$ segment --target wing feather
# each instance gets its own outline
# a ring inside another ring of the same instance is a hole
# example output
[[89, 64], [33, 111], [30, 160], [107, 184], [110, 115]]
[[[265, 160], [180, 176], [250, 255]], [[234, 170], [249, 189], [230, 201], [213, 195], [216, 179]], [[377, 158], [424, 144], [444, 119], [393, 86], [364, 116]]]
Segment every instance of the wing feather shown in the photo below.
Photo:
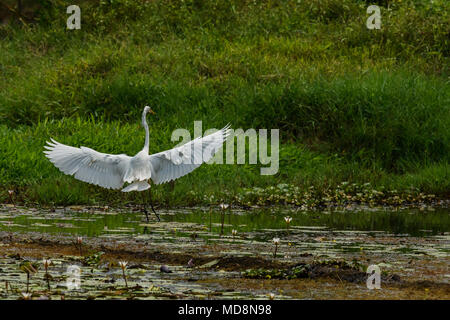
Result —
[[152, 172], [151, 176], [152, 180], [155, 184], [159, 184], [171, 181], [181, 177], [191, 172], [197, 168], [203, 163], [209, 161], [221, 147], [231, 133], [230, 127], [228, 124], [226, 127], [214, 133], [204, 137], [195, 139], [181, 146], [155, 154], [149, 156], [149, 160], [152, 166]]
[[73, 175], [76, 179], [110, 189], [118, 189], [124, 185], [123, 179], [125, 171], [129, 165], [131, 157], [124, 155], [113, 155], [101, 153], [86, 147], [82, 147], [78, 148], [65, 145], [51, 139], [51, 143], [47, 141], [44, 152], [47, 158], [62, 172], [69, 175]]

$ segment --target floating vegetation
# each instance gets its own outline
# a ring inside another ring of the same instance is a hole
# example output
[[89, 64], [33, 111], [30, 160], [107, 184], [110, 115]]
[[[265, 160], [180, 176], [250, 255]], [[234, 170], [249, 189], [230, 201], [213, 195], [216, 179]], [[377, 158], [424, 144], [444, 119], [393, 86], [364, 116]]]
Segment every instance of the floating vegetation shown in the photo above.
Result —
[[363, 282], [367, 277], [366, 273], [362, 271], [363, 269], [362, 265], [355, 261], [351, 262], [332, 260], [326, 260], [324, 261], [314, 261], [310, 263], [305, 263], [297, 264], [288, 268], [282, 269], [250, 269], [243, 272], [242, 277], [254, 279], [296, 279], [307, 278], [328, 277], [354, 282]]
[[[391, 206], [395, 207], [408, 205], [418, 207], [426, 205], [448, 205], [447, 201], [440, 200], [433, 194], [426, 194], [420, 191], [416, 188], [412, 188], [401, 191], [393, 190], [387, 190], [382, 185], [375, 189], [369, 182], [364, 184], [343, 182], [333, 188], [323, 188], [319, 189], [312, 186], [306, 189], [290, 184], [280, 184], [263, 188], [259, 187], [245, 188], [238, 191], [236, 195], [225, 192], [222, 197], [237, 205], [245, 206], [290, 205], [296, 206], [306, 209], [310, 209], [361, 204], [372, 206]], [[198, 199], [198, 202], [214, 204], [220, 200], [212, 195], [197, 195], [203, 199]], [[195, 198], [197, 196], [193, 190], [191, 193]]]
[[84, 257], [83, 256], [81, 261], [82, 261], [84, 265], [89, 266], [97, 266], [100, 262], [101, 258], [104, 254], [104, 252], [100, 251], [98, 252], [96, 252]]

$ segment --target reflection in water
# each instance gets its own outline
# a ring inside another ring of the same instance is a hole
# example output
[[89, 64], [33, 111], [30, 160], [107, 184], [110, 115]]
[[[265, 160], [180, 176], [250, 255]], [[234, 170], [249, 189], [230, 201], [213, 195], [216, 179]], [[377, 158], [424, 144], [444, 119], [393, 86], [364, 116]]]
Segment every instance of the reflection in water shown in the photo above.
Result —
[[[210, 232], [218, 234], [222, 232], [222, 226], [225, 234], [231, 233], [232, 229], [238, 229], [242, 232], [249, 232], [267, 229], [282, 229], [287, 227], [284, 217], [289, 216], [293, 218], [290, 227], [310, 226], [323, 227], [334, 230], [384, 231], [390, 233], [417, 236], [433, 235], [450, 231], [450, 210], [445, 208], [422, 211], [415, 209], [406, 209], [394, 211], [366, 209], [356, 210], [300, 211], [275, 208], [255, 209], [248, 211], [235, 210], [231, 211], [224, 211], [205, 208], [188, 210], [161, 210], [161, 217], [163, 222], [195, 223], [207, 227]], [[133, 212], [75, 211], [61, 209], [54, 212], [44, 212], [36, 209], [22, 208], [1, 208], [0, 213], [0, 230], [4, 230], [17, 232], [33, 231], [53, 233], [72, 233], [80, 235], [95, 236], [107, 233], [140, 234], [148, 232], [148, 227], [145, 223], [141, 213]]]

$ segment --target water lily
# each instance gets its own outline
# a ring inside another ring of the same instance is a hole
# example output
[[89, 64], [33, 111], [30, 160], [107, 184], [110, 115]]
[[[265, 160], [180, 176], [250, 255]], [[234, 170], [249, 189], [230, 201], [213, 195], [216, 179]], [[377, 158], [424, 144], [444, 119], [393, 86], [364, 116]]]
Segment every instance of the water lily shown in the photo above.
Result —
[[273, 293], [269, 293], [268, 295], [270, 300], [274, 300], [275, 296]]
[[128, 262], [124, 261], [119, 261], [119, 263], [118, 261], [119, 265], [123, 270], [126, 269]]
[[221, 223], [221, 233], [219, 234], [223, 235], [224, 224], [225, 216], [224, 212], [229, 206], [229, 204], [222, 204], [224, 203], [220, 204], [219, 206], [222, 210], [221, 218], [222, 216]]
[[48, 268], [51, 263], [51, 260], [49, 259], [43, 259], [43, 263], [45, 270], [45, 275], [44, 277], [47, 282], [48, 289], [50, 290], [50, 275], [48, 273]]
[[78, 244], [78, 248], [79, 250], [80, 256], [82, 256], [82, 246], [83, 238], [80, 236], [78, 236], [76, 240], [76, 247]]
[[13, 235], [12, 232], [11, 227], [13, 224], [13, 222], [12, 221], [8, 221], [6, 224], [8, 228], [8, 230], [9, 234], [8, 232], [9, 241], [12, 242]]
[[232, 233], [233, 239], [234, 241], [234, 239], [237, 234], [237, 230], [233, 229], [232, 228]]
[[284, 219], [286, 223], [287, 230], [289, 231], [289, 227], [292, 220], [292, 218], [293, 217], [288, 216], [284, 217]]
[[23, 292], [21, 293], [24, 300], [31, 300], [32, 294], [30, 293], [25, 293]]
[[278, 246], [280, 243], [280, 239], [278, 238], [273, 238], [273, 240], [272, 240], [275, 245], [274, 256], [275, 259], [276, 257]]
[[9, 200], [9, 202], [13, 204], [14, 206], [13, 193], [14, 195], [14, 190], [8, 190]]
[[49, 259], [43, 259], [43, 263], [45, 270], [47, 270], [49, 265], [51, 264], [51, 260]]
[[128, 288], [128, 285], [125, 273], [125, 270], [127, 266], [128, 262], [126, 261], [119, 261], [118, 263], [122, 270], [122, 274], [127, 288]]

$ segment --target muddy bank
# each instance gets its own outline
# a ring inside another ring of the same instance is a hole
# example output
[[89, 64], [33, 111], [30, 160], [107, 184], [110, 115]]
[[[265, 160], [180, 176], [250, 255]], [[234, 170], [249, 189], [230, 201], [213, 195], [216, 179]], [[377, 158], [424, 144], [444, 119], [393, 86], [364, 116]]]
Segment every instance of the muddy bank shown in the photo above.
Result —
[[[121, 260], [131, 261], [137, 263], [141, 262], [166, 264], [175, 265], [185, 265], [192, 259], [198, 268], [219, 269], [230, 271], [240, 271], [251, 268], [279, 268], [288, 267], [292, 264], [264, 259], [259, 257], [220, 255], [220, 250], [216, 250], [218, 254], [199, 254], [198, 250], [191, 250], [191, 252], [178, 252], [162, 251], [154, 248], [154, 245], [145, 241], [140, 241], [130, 238], [123, 242], [119, 243], [105, 239], [84, 237], [82, 245], [82, 255], [88, 256], [97, 252], [103, 252], [102, 259]], [[19, 259], [33, 258], [34, 259], [41, 259], [50, 257], [73, 256], [79, 256], [80, 250], [73, 237], [69, 237], [60, 235], [51, 235], [35, 233], [20, 234], [16, 233], [0, 232], [1, 253]], [[79, 261], [83, 261], [81, 255]]]
[[[116, 266], [118, 261], [127, 261], [131, 269], [145, 269], [142, 263], [173, 266], [188, 267], [188, 261], [192, 262], [191, 268], [198, 270], [214, 270], [224, 272], [238, 272], [243, 279], [279, 280], [318, 279], [323, 278], [341, 282], [343, 281], [358, 284], [363, 284], [367, 281], [366, 266], [355, 260], [351, 261], [318, 259], [309, 254], [305, 254], [294, 261], [283, 261], [255, 256], [232, 256], [226, 253], [222, 255], [220, 248], [215, 248], [216, 254], [208, 253], [200, 254], [201, 250], [192, 250], [192, 252], [170, 252], [158, 250], [150, 243], [129, 238], [119, 243], [101, 238], [83, 238], [81, 256], [79, 248], [72, 237], [60, 235], [50, 235], [35, 233], [20, 234], [16, 233], [0, 232], [1, 255], [12, 259], [24, 261], [30, 259], [34, 260], [70, 257], [70, 261], [75, 261], [85, 266], [100, 265], [106, 263]], [[438, 282], [427, 280], [408, 281], [397, 274], [384, 272], [381, 278], [382, 282], [385, 286], [420, 290], [426, 288], [433, 288], [441, 290], [450, 296], [450, 283]], [[99, 260], [92, 259], [99, 254]], [[206, 248], [205, 244], [198, 247]], [[196, 281], [193, 277], [189, 281]]]

